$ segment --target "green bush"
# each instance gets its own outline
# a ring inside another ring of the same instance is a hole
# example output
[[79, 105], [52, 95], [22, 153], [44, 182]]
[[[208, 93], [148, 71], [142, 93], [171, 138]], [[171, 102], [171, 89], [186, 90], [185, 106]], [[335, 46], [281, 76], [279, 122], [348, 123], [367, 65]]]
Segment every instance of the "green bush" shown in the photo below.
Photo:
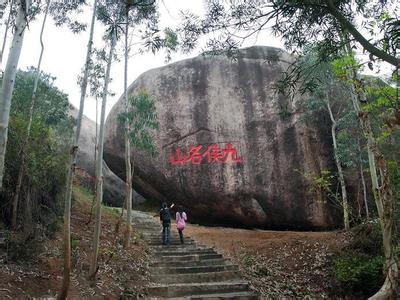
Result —
[[27, 235], [26, 233], [22, 232], [15, 233], [9, 232], [6, 237], [7, 258], [13, 261], [24, 260], [28, 260], [34, 258], [40, 250], [41, 246], [41, 243], [39, 239], [35, 239], [33, 235]]
[[383, 260], [382, 256], [372, 256], [353, 252], [339, 255], [334, 260], [334, 273], [337, 280], [347, 288], [353, 291], [360, 291], [366, 296], [370, 296], [380, 288], [384, 280], [383, 269]]
[[361, 224], [355, 227], [351, 230], [353, 237], [350, 243], [347, 247], [350, 252], [355, 252], [362, 253], [373, 256], [377, 256], [382, 255], [383, 251], [382, 236], [379, 221], [380, 220], [376, 219]]

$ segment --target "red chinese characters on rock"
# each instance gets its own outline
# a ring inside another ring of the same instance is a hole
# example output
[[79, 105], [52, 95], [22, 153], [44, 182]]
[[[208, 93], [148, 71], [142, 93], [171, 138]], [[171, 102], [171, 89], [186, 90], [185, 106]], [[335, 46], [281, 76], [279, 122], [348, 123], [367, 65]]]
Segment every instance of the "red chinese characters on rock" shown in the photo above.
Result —
[[202, 151], [203, 147], [202, 145], [192, 146], [189, 151], [187, 155], [183, 155], [180, 147], [177, 147], [174, 155], [170, 157], [170, 163], [173, 165], [183, 165], [187, 164], [200, 165], [205, 159], [209, 164], [216, 163], [225, 163], [229, 162], [240, 163], [242, 162], [242, 158], [237, 156], [237, 151], [232, 144], [227, 144], [225, 148], [220, 148], [217, 144], [213, 144], [208, 146], [206, 150]]

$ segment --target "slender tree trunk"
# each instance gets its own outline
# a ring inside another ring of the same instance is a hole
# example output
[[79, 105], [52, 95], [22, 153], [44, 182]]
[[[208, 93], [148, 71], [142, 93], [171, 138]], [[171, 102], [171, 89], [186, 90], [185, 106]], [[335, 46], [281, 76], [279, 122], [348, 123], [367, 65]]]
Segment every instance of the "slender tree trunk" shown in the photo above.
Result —
[[365, 209], [366, 214], [366, 218], [369, 219], [369, 210], [367, 198], [367, 193], [365, 180], [364, 176], [364, 172], [361, 163], [360, 165], [360, 175], [362, 184], [363, 192], [363, 197]]
[[340, 180], [342, 199], [344, 228], [345, 230], [349, 230], [350, 228], [349, 217], [349, 208], [346, 188], [344, 176], [342, 167], [340, 161], [339, 162], [337, 143], [336, 136], [336, 132], [337, 124], [332, 112], [329, 101], [329, 95], [327, 95], [326, 102], [326, 104], [330, 117], [332, 123], [331, 128], [331, 133], [333, 142], [335, 162], [338, 170], [339, 182]]
[[362, 206], [360, 199], [360, 184], [358, 181], [357, 188], [357, 195], [356, 199], [357, 203], [357, 215], [360, 220], [362, 216], [362, 214], [361, 216]]
[[367, 192], [366, 185], [362, 163], [361, 148], [360, 144], [360, 140], [358, 140], [358, 145], [360, 156], [359, 160], [360, 164], [360, 175], [363, 191], [363, 197], [365, 209], [366, 214], [366, 218], [369, 219], [369, 209], [367, 197]]
[[71, 259], [70, 223], [71, 209], [72, 185], [76, 167], [76, 162], [79, 144], [79, 140], [85, 99], [88, 81], [88, 77], [90, 65], [92, 49], [94, 28], [97, 4], [97, 0], [94, 0], [93, 11], [90, 30], [89, 40], [87, 50], [84, 70], [84, 74], [81, 85], [81, 90], [80, 105], [77, 118], [77, 124], [74, 141], [70, 153], [70, 159], [67, 177], [65, 194], [64, 225], [63, 243], [64, 245], [64, 261], [63, 280], [62, 285], [58, 299], [67, 299], [70, 281]]
[[107, 67], [104, 82], [102, 103], [100, 121], [100, 127], [98, 143], [98, 152], [96, 164], [96, 202], [95, 207], [96, 219], [92, 247], [93, 251], [89, 271], [89, 279], [94, 282], [96, 277], [97, 271], [97, 262], [98, 258], [99, 242], [101, 227], [101, 206], [103, 194], [103, 175], [102, 171], [103, 161], [104, 125], [105, 121], [105, 114], [106, 104], [108, 93], [108, 85], [109, 83], [111, 66], [116, 40], [115, 34], [113, 34], [109, 51], [107, 63]]
[[5, 157], [7, 142], [9, 118], [12, 94], [13, 92], [16, 74], [20, 55], [22, 47], [24, 34], [27, 23], [27, 13], [29, 9], [30, 1], [21, 0], [18, 8], [18, 12], [15, 23], [15, 28], [12, 43], [8, 57], [6, 66], [3, 77], [2, 85], [0, 91], [0, 189], [2, 188], [2, 184], [4, 173], [4, 169]]
[[[393, 241], [394, 227], [394, 220], [395, 200], [390, 181], [388, 170], [383, 156], [379, 149], [372, 130], [368, 114], [362, 111], [359, 105], [359, 100], [364, 100], [366, 95], [362, 92], [358, 92], [354, 84], [352, 84], [352, 101], [364, 133], [367, 137], [367, 145], [373, 191], [375, 201], [381, 226], [384, 252], [385, 258], [385, 263], [384, 267], [386, 276], [385, 281], [380, 290], [369, 299], [396, 299], [397, 294], [398, 280], [399, 275], [397, 262], [395, 257]], [[354, 81], [358, 80], [357, 71], [352, 69], [350, 75], [351, 79]], [[378, 178], [376, 170], [376, 163], [377, 163], [381, 178], [381, 185], [379, 186]], [[347, 53], [351, 55], [351, 47], [347, 44]]]
[[[129, 137], [129, 130], [130, 128], [129, 123], [126, 119], [125, 124], [125, 157], [126, 173], [125, 194], [125, 198], [127, 213], [127, 227], [124, 245], [126, 249], [130, 244], [131, 228], [131, 221], [132, 199], [132, 178], [131, 157], [131, 153]], [[129, 27], [128, 18], [128, 12], [126, 17], [125, 38], [125, 57], [124, 80], [124, 89], [125, 107], [125, 111], [127, 114], [129, 110], [128, 87], [127, 83], [128, 81], [128, 56], [129, 52], [128, 41], [128, 31]]]
[[24, 216], [25, 214], [24, 221], [24, 231], [27, 236], [28, 236], [32, 233], [33, 229], [32, 213], [32, 209], [31, 184], [28, 184], [27, 188], [27, 192], [25, 201], [25, 205]]
[[98, 100], [96, 97], [96, 119], [95, 128], [96, 132], [95, 135], [95, 139], [94, 156], [94, 170], [96, 166], [97, 155], [98, 149], [97, 150], [98, 138]]
[[30, 108], [29, 113], [29, 119], [27, 127], [27, 132], [24, 140], [22, 144], [21, 154], [20, 161], [20, 166], [17, 179], [16, 191], [15, 192], [13, 202], [12, 227], [13, 230], [16, 230], [17, 224], [17, 212], [20, 193], [21, 189], [22, 181], [24, 175], [25, 167], [25, 163], [27, 147], [29, 143], [33, 118], [34, 109], [36, 100], [36, 95], [40, 76], [41, 66], [42, 59], [44, 51], [43, 34], [47, 17], [49, 7], [50, 3], [50, 0], [47, 0], [46, 8], [42, 25], [40, 36], [41, 52], [39, 58], [35, 76]]
[[10, 28], [10, 23], [12, 15], [12, 10], [14, 2], [15, 1], [11, 1], [9, 5], [10, 5], [10, 8], [8, 17], [5, 25], [6, 25], [4, 34], [2, 47], [0, 55], [0, 65], [2, 64], [4, 52], [6, 44], [8, 34], [9, 26]]

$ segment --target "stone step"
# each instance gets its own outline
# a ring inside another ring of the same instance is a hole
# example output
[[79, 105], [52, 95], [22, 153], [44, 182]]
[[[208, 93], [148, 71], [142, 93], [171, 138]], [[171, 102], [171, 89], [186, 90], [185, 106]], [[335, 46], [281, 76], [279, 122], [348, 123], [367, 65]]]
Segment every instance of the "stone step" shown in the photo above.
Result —
[[[144, 235], [142, 236], [148, 241], [155, 241], [160, 240], [162, 239], [162, 235], [161, 234], [157, 234], [159, 235], [152, 237], [148, 237]], [[180, 239], [178, 235], [170, 235], [170, 239], [173, 240], [179, 240], [180, 242]], [[187, 237], [183, 239], [185, 240], [183, 241], [193, 241], [193, 239], [189, 237]]]
[[168, 249], [168, 247], [165, 249], [155, 251], [151, 251], [154, 256], [170, 256], [187, 255], [196, 254], [200, 255], [205, 254], [217, 254], [217, 253], [214, 249], [210, 248], [199, 249], [197, 248], [189, 249], [191, 248], [179, 249]]
[[[161, 239], [157, 240], [146, 240], [145, 238], [145, 243], [146, 241], [149, 246], [163, 246], [162, 241]], [[175, 239], [170, 241], [170, 245], [181, 245], [181, 242], [179, 240]], [[185, 241], [185, 244], [183, 245], [192, 245], [196, 243], [192, 240], [188, 240], [190, 241]]]
[[167, 248], [165, 245], [151, 245], [150, 248], [153, 252], [154, 249], [154, 251], [166, 249], [178, 250], [181, 249], [191, 249], [193, 248], [202, 249], [206, 248], [206, 246], [199, 244], [194, 243], [190, 244], [182, 244], [178, 243], [180, 244], [169, 245]]
[[165, 284], [182, 283], [198, 283], [211, 282], [231, 280], [236, 280], [240, 279], [239, 274], [235, 271], [219, 271], [221, 272], [189, 273], [185, 274], [151, 275], [152, 281]]
[[[159, 258], [154, 260], [154, 262], [162, 262], [167, 260], [171, 262], [188, 261], [197, 261], [215, 259], [221, 259], [223, 255], [215, 253], [214, 253], [212, 254], [194, 254], [182, 255], [163, 257], [158, 257]], [[154, 257], [154, 258], [158, 258], [156, 257]]]
[[257, 300], [261, 298], [258, 295], [251, 291], [245, 291], [241, 292], [223, 293], [224, 294], [218, 293], [210, 294], [194, 296], [189, 296], [188, 299], [195, 300], [200, 300], [204, 299], [211, 300], [228, 299], [235, 300]]
[[[150, 237], [149, 237], [145, 235], [143, 235], [143, 237], [144, 239], [149, 241], [160, 240], [162, 239], [162, 235], [161, 234], [157, 234], [157, 235]], [[178, 235], [171, 235], [170, 238], [170, 240], [179, 240], [180, 242], [180, 239]], [[192, 240], [193, 239], [186, 237], [188, 238], [184, 238], [184, 241], [188, 240]]]
[[241, 281], [226, 281], [222, 282], [209, 282], [205, 283], [173, 284], [167, 284], [151, 287], [149, 287], [148, 292], [149, 296], [158, 297], [178, 297], [207, 295], [215, 293], [230, 293], [248, 291], [248, 286], [247, 282]]
[[132, 224], [132, 227], [138, 230], [145, 232], [152, 232], [157, 233], [155, 232], [160, 232], [161, 229], [155, 225], [150, 225], [146, 226], [142, 225]]
[[233, 264], [227, 265], [224, 264], [220, 265], [215, 265], [209, 264], [211, 265], [199, 266], [190, 266], [180, 267], [182, 266], [175, 267], [171, 266], [165, 267], [152, 267], [150, 270], [151, 273], [156, 274], [177, 274], [200, 273], [218, 272], [225, 271], [236, 271], [238, 270], [238, 266]]
[[233, 264], [229, 261], [222, 258], [218, 258], [216, 259], [192, 260], [190, 261], [171, 261], [168, 259], [155, 262], [151, 262], [150, 265], [152, 267], [168, 267], [172, 268], [177, 267], [193, 267], [200, 266], [221, 265], [231, 265]]

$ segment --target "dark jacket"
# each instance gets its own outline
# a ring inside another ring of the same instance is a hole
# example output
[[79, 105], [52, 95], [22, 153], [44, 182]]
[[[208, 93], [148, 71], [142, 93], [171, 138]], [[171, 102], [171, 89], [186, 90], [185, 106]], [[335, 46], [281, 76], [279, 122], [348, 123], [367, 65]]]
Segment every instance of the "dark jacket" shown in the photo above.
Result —
[[169, 226], [171, 223], [171, 219], [170, 212], [168, 207], [162, 207], [160, 210], [160, 219], [162, 222], [164, 227], [165, 226]]

